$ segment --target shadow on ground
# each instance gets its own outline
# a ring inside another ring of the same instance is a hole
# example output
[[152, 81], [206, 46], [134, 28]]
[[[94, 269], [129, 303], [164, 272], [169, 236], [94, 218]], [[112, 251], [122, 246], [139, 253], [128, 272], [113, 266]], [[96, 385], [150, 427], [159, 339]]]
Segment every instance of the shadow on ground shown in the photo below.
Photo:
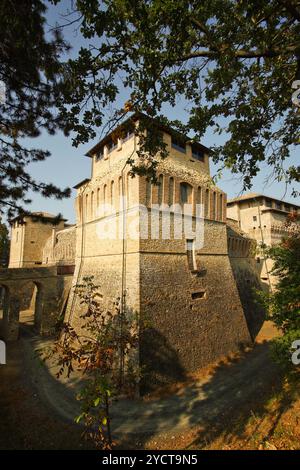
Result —
[[[162, 398], [131, 400], [120, 400], [114, 404], [112, 412], [112, 423], [113, 431], [118, 440], [120, 448], [142, 448], [154, 439], [159, 443], [152, 448], [160, 448], [158, 436], [174, 436], [176, 443], [173, 448], [184, 448], [188, 445], [192, 448], [203, 448], [219, 437], [229, 435], [231, 440], [237, 437], [246, 436], [245, 430], [251, 416], [262, 417], [271, 398], [282, 391], [284, 377], [277, 366], [270, 360], [268, 339], [264, 339], [251, 350], [241, 353], [239, 357], [227, 359], [219, 363], [207, 373], [198, 374], [197, 378], [182, 385], [173, 393]], [[30, 336], [23, 331], [21, 341], [10, 344], [8, 369], [1, 369], [0, 396], [1, 409], [0, 424], [0, 448], [12, 448], [16, 449], [29, 448], [82, 448], [81, 431], [72, 422], [78, 411], [78, 404], [74, 397], [79, 385], [78, 379], [59, 383], [55, 378], [55, 368], [41, 366], [33, 355], [35, 349], [46, 343], [40, 338]], [[271, 436], [280, 417], [291, 405], [295, 398], [288, 394], [282, 394], [275, 411], [269, 432]], [[193, 429], [193, 439], [179, 447], [177, 436], [183, 436]], [[167, 354], [168, 360], [174, 361], [174, 350]], [[18, 432], [13, 430], [18, 424]], [[163, 342], [164, 349], [168, 346]], [[17, 398], [17, 407], [14, 402]]]

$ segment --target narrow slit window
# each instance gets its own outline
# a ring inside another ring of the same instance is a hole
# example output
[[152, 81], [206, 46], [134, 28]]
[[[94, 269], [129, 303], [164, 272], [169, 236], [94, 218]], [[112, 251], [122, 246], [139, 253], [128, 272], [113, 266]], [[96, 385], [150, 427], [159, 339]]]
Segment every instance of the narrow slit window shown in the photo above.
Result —
[[173, 205], [174, 201], [174, 178], [172, 177], [170, 177], [169, 182], [169, 194], [168, 203], [170, 206]]
[[151, 197], [152, 187], [151, 182], [150, 180], [146, 180], [146, 204], [148, 207], [151, 203]]
[[160, 206], [163, 202], [163, 175], [161, 175], [159, 176], [158, 185], [158, 203]]
[[210, 197], [209, 191], [210, 190], [206, 189], [205, 194], [205, 205], [204, 209], [205, 213], [205, 217], [209, 217], [209, 205], [210, 207], [209, 200], [209, 195]]

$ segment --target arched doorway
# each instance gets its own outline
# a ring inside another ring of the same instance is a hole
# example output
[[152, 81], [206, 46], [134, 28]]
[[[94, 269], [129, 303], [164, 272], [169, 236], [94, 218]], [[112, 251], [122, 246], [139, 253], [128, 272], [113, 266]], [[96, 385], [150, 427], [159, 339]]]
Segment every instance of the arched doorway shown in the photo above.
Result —
[[[26, 284], [23, 288], [22, 297], [22, 301], [23, 307], [20, 312], [20, 323], [23, 327], [28, 328], [35, 329], [39, 334], [41, 327], [42, 320], [43, 302], [43, 285], [38, 282], [33, 281]], [[29, 303], [27, 300], [29, 294]]]

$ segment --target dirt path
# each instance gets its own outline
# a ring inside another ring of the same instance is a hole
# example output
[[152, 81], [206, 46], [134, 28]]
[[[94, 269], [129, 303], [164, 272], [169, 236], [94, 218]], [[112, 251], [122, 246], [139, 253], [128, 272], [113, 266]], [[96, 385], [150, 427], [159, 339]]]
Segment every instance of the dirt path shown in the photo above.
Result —
[[[275, 334], [269, 324], [262, 331], [254, 348], [238, 358], [233, 358], [220, 363], [206, 373], [201, 374], [191, 382], [165, 398], [133, 401], [120, 401], [113, 407], [113, 430], [120, 437], [123, 446], [134, 447], [144, 447], [149, 441], [156, 442], [158, 438], [175, 439], [178, 446], [179, 436], [186, 434], [186, 430], [195, 432], [195, 447], [203, 446], [208, 436], [231, 430], [238, 424], [237, 432], [242, 432], [244, 423], [242, 418], [251, 416], [252, 410], [262, 410], [275, 389], [281, 386], [281, 378], [278, 370], [268, 356], [268, 339]], [[11, 344], [8, 349], [8, 365], [0, 367], [0, 448], [50, 448], [79, 448], [83, 445], [80, 439], [80, 430], [71, 422], [79, 410], [74, 395], [77, 386], [76, 381], [59, 383], [54, 377], [56, 368], [41, 366], [33, 354], [34, 349], [42, 346], [46, 342], [36, 338], [24, 337], [21, 341]]]

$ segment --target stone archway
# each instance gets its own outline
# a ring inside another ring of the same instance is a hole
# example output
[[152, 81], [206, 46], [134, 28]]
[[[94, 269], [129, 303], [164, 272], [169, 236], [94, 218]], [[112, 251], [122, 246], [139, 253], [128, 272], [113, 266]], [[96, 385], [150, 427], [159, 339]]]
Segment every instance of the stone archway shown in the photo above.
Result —
[[5, 286], [5, 309], [6, 327], [5, 336], [5, 340], [16, 340], [19, 336], [19, 324], [26, 323], [26, 311], [28, 316], [28, 320], [27, 325], [35, 329], [35, 332], [43, 336], [49, 336], [55, 334], [60, 314], [63, 310], [67, 291], [70, 290], [72, 281], [72, 273], [68, 273], [58, 272], [57, 266], [42, 268], [20, 268], [0, 269], [0, 287]]
[[27, 328], [34, 328], [36, 332], [40, 333], [42, 323], [43, 311], [43, 307], [44, 287], [42, 283], [34, 280], [31, 280], [20, 286], [19, 291], [21, 301], [20, 318], [20, 323]]

